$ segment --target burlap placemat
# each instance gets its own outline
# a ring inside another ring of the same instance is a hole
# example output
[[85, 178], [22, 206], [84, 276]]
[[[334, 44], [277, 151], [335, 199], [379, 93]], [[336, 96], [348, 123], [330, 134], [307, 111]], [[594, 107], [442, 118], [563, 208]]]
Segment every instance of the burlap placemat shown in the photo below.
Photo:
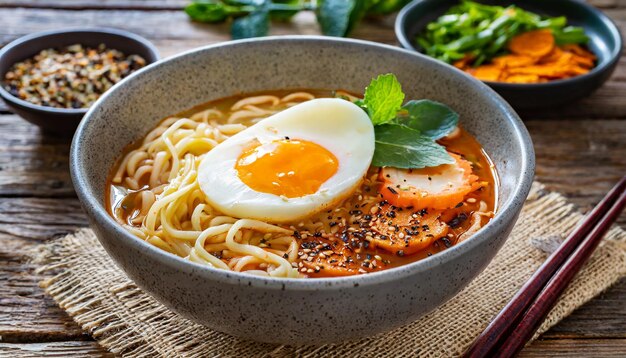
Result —
[[[86, 229], [47, 244], [33, 260], [45, 265], [40, 271], [49, 277], [41, 284], [66, 312], [104, 347], [115, 353], [130, 357], [156, 356], [171, 357], [219, 356], [228, 357], [267, 356], [278, 357], [289, 356], [318, 357], [330, 355], [343, 356], [378, 357], [382, 355], [397, 356], [447, 357], [460, 355], [544, 260], [551, 248], [575, 226], [582, 216], [561, 195], [545, 191], [541, 185], [535, 183], [512, 235], [487, 269], [457, 296], [424, 318], [388, 333], [356, 341], [318, 347], [306, 346], [302, 347], [280, 346], [243, 341], [198, 325], [174, 314], [134, 285], [113, 262], [98, 243], [93, 233]], [[613, 228], [601, 246], [558, 303], [542, 326], [540, 332], [545, 331], [626, 274], [626, 232], [619, 228]]]

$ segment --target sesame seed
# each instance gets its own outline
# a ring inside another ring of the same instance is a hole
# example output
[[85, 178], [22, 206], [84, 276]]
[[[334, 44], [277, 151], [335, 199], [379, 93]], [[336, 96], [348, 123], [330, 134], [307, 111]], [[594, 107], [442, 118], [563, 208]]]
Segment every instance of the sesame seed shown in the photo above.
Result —
[[468, 198], [466, 201], [469, 203], [475, 203], [478, 201], [474, 198]]

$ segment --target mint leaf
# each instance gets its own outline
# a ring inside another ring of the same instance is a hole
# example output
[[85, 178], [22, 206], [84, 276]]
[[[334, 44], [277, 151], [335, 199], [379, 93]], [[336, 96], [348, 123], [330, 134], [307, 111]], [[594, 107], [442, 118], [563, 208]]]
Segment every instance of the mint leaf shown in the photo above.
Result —
[[318, 8], [316, 12], [316, 16], [321, 28], [323, 35], [341, 37], [346, 35], [350, 27], [350, 18], [352, 13], [360, 0], [318, 0]]
[[266, 36], [269, 31], [269, 11], [268, 6], [271, 1], [267, 0], [260, 8], [246, 16], [236, 19], [231, 26], [231, 34], [234, 39], [239, 39], [257, 37]]
[[447, 106], [441, 103], [429, 100], [411, 100], [402, 107], [403, 111], [398, 116], [394, 122], [409, 127], [434, 140], [439, 139], [447, 135], [458, 125], [459, 115]]
[[365, 91], [363, 102], [366, 107], [371, 120], [374, 125], [384, 124], [391, 121], [395, 118], [403, 103], [405, 95], [402, 91], [401, 85], [394, 74], [386, 74], [384, 75], [379, 75], [376, 79], [372, 80], [370, 84]]
[[416, 169], [454, 163], [454, 159], [449, 155], [444, 147], [438, 144], [429, 137], [423, 135], [415, 130], [400, 124], [382, 124], [374, 127], [375, 133], [375, 150], [372, 162], [372, 165], [380, 167], [391, 167], [408, 169], [411, 168]]

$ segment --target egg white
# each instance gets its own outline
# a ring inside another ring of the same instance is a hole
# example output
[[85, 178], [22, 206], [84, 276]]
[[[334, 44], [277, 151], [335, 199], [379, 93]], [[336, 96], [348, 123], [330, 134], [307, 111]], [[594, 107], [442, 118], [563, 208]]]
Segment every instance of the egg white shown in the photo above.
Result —
[[[347, 197], [359, 185], [370, 166], [374, 151], [374, 129], [369, 117], [361, 108], [350, 102], [342, 99], [325, 98], [311, 100], [287, 109], [267, 118], [226, 140], [205, 155], [198, 169], [198, 179], [201, 189], [205, 193], [208, 203], [225, 214], [233, 217], [254, 219], [277, 223], [294, 221], [331, 207]], [[313, 142], [327, 149], [338, 159], [338, 168], [336, 173], [324, 183], [316, 193], [300, 197], [290, 198], [255, 191], [241, 181], [235, 168], [236, 162], [241, 154], [255, 139], [262, 144], [286, 138]]]

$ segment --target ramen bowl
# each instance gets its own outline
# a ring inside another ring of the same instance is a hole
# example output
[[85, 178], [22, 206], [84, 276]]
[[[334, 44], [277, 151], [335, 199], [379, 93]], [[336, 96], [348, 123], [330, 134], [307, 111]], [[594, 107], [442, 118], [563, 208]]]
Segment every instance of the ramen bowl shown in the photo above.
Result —
[[[73, 183], [100, 242], [117, 264], [142, 288], [173, 311], [208, 328], [246, 339], [283, 344], [319, 344], [359, 338], [390, 330], [415, 320], [450, 299], [484, 269], [503, 244], [513, 227], [531, 186], [534, 170], [534, 151], [526, 129], [516, 114], [505, 101], [485, 85], [444, 64], [413, 52], [385, 45], [355, 40], [314, 37], [271, 37], [262, 39], [236, 41], [192, 50], [150, 66], [130, 76], [104, 95], [89, 111], [76, 132], [71, 149], [71, 166]], [[492, 159], [499, 175], [498, 208], [495, 217], [471, 238], [440, 253], [411, 264], [374, 273], [349, 277], [292, 279], [260, 277], [244, 273], [225, 271], [194, 263], [163, 251], [132, 235], [109, 214], [105, 197], [109, 172], [128, 144], [141, 138], [166, 116], [208, 101], [240, 93], [258, 92], [272, 89], [339, 88], [358, 93], [376, 76], [382, 73], [395, 73], [409, 98], [427, 98], [445, 103], [459, 113], [464, 127], [479, 140]]]

